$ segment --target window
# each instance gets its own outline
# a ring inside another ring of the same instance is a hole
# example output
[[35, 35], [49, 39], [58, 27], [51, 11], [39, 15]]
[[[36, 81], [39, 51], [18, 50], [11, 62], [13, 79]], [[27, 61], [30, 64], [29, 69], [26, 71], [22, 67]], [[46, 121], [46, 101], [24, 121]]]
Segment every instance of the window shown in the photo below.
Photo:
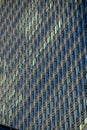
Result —
[[43, 121], [44, 121], [46, 117], [46, 113], [44, 111], [43, 116]]
[[66, 89], [66, 85], [64, 83], [63, 88], [63, 94]]
[[53, 102], [51, 102], [50, 104], [50, 108], [52, 111], [53, 107]]
[[56, 49], [56, 45], [54, 44], [52, 48], [52, 53], [54, 53]]
[[67, 110], [69, 104], [68, 103], [68, 99], [66, 99], [65, 104]]
[[48, 129], [46, 130], [50, 130], [51, 128], [51, 122], [48, 122]]
[[71, 103], [73, 100], [73, 93], [72, 92], [70, 93]]
[[78, 64], [78, 71], [81, 71], [82, 67], [82, 65], [81, 60]]
[[82, 81], [80, 79], [79, 84], [79, 90], [82, 91]]
[[59, 93], [59, 99], [61, 99], [62, 93], [61, 95], [61, 90], [57, 93]]
[[46, 98], [46, 92], [43, 92], [43, 102]]
[[49, 77], [49, 68], [46, 72], [46, 74], [45, 78], [48, 79]]
[[70, 122], [69, 118], [67, 118], [67, 123], [69, 129], [70, 127]]
[[57, 96], [57, 102], [56, 105], [59, 101], [59, 93], [58, 90], [56, 94]]
[[42, 122], [42, 116], [40, 116], [39, 119], [39, 126]]
[[55, 117], [52, 117], [52, 124], [54, 127], [55, 123]]
[[76, 107], [77, 112], [77, 116], [79, 116], [79, 106]]
[[65, 74], [66, 70], [66, 63], [64, 63], [63, 66], [63, 71]]
[[58, 40], [56, 42], [56, 48], [59, 46], [60, 42], [59, 37]]
[[62, 130], [65, 130], [65, 124], [62, 125]]
[[[20, 129], [21, 130], [23, 130], [23, 124], [21, 124]], [[14, 125], [15, 125], [15, 124], [14, 123]]]
[[80, 102], [82, 107], [82, 110], [84, 110], [84, 100], [83, 98]]
[[[43, 61], [42, 60], [41, 67], [42, 69], [45, 65], [45, 62]], [[36, 77], [37, 77], [37, 76], [36, 75]]]
[[59, 29], [61, 27], [62, 23], [62, 19], [60, 19], [59, 22]]
[[47, 90], [47, 95], [51, 94], [50, 93], [50, 89], [48, 85]]
[[69, 89], [68, 88], [67, 81], [65, 81], [65, 90]]
[[62, 104], [61, 106], [61, 115], [65, 114], [64, 113], [64, 108]]
[[40, 84], [44, 85], [45, 81], [45, 75], [43, 75], [42, 79], [42, 83]]
[[78, 94], [78, 87], [76, 86], [74, 91], [76, 92], [74, 93], [76, 97]]
[[51, 49], [48, 54], [48, 60], [50, 60], [53, 52], [52, 51]]
[[76, 71], [74, 67], [73, 73], [73, 77], [75, 80], [76, 75]]
[[59, 110], [57, 110], [56, 117], [57, 120], [61, 119], [60, 118], [60, 114]]
[[57, 59], [55, 57], [54, 62], [54, 70], [57, 66]]
[[62, 54], [64, 57], [65, 53], [65, 46], [63, 46], [62, 50]]
[[35, 126], [35, 130], [39, 129], [38, 128], [38, 123], [36, 123]]
[[37, 113], [38, 109], [38, 103], [36, 103], [35, 106], [35, 113]]
[[49, 105], [47, 108], [46, 114], [49, 115], [50, 111]]
[[72, 121], [73, 123], [74, 121], [74, 112], [71, 113]]
[[24, 128], [28, 127], [27, 126], [27, 120], [25, 120], [24, 123]]
[[56, 73], [55, 78], [55, 85], [57, 85], [58, 81], [58, 75]]

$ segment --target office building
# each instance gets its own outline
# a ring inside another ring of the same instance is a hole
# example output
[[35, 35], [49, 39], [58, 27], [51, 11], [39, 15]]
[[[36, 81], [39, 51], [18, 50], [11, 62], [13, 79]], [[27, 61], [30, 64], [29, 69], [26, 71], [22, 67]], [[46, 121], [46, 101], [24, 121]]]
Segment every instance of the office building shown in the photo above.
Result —
[[1, 0], [0, 3], [1, 8], [0, 9], [1, 14], [0, 27], [1, 32], [0, 33], [1, 38], [0, 39], [0, 123], [4, 125], [8, 125], [19, 129], [20, 130], [79, 130], [79, 126], [84, 120], [87, 116], [87, 0]]

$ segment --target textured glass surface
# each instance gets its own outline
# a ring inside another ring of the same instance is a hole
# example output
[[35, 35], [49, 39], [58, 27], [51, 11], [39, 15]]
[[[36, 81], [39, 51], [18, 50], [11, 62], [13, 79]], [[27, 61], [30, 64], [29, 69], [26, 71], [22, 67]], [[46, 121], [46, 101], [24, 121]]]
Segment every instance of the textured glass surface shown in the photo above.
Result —
[[0, 3], [1, 20], [0, 21], [1, 25], [0, 32], [0, 70], [0, 124], [11, 125], [14, 127], [19, 128], [19, 130], [68, 130], [79, 130], [81, 124], [87, 116], [87, 67], [87, 58], [86, 54], [87, 50], [87, 14], [86, 10], [87, 0], [72, 0], [68, 1], [64, 0], [41, 0], [17, 0], [19, 1], [12, 0], [8, 1], [2, 0]]

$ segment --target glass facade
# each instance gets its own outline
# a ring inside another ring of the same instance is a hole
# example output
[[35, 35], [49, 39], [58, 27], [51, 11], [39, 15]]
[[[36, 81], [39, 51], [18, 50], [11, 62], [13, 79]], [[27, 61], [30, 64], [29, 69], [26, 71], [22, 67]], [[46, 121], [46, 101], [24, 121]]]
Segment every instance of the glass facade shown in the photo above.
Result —
[[14, 127], [15, 127], [21, 130], [80, 130], [80, 125], [84, 120], [87, 116], [87, 0], [47, 0], [16, 0], [4, 0], [0, 2], [1, 21], [0, 19], [1, 28], [0, 26], [0, 35], [1, 39], [0, 46], [0, 105], [0, 123]]

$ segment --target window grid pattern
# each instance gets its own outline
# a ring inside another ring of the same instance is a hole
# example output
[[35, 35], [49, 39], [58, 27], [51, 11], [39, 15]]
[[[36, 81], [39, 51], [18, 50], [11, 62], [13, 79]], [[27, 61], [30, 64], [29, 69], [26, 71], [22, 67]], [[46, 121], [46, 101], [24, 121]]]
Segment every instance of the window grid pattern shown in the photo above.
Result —
[[75, 0], [67, 2], [64, 0], [60, 1], [54, 0], [45, 1], [47, 0], [39, 1], [38, 0], [28, 1], [30, 0], [22, 1], [19, 0], [15, 2], [14, 0], [8, 1], [7, 0], [3, 2], [2, 1], [0, 10], [2, 14], [1, 17], [1, 42], [0, 47], [1, 51], [0, 56], [0, 74], [1, 72], [0, 81], [0, 123], [4, 124], [8, 124], [18, 128], [21, 130], [28, 130], [30, 129], [35, 130], [40, 129], [48, 130], [52, 129], [59, 130], [66, 130], [74, 128], [75, 129], [79, 129], [80, 124], [81, 124], [87, 115], [86, 93], [86, 69], [86, 42], [87, 44], [86, 35], [86, 24], [87, 20], [86, 11], [82, 11], [86, 8], [86, 0], [78, 0], [80, 1]]

